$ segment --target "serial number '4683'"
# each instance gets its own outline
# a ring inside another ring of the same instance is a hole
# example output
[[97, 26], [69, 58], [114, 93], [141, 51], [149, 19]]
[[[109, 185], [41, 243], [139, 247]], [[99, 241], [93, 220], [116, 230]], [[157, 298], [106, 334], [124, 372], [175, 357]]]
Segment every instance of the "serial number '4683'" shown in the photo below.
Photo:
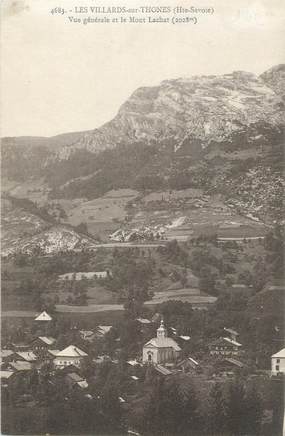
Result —
[[51, 14], [64, 14], [66, 11], [65, 12], [64, 8], [60, 7], [55, 7], [57, 8], [53, 8], [51, 11]]

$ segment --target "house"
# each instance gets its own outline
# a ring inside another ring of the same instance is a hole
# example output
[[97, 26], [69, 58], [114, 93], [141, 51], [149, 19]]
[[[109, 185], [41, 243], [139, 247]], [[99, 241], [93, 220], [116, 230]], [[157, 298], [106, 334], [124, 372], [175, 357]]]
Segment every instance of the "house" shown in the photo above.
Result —
[[232, 341], [237, 341], [237, 336], [240, 334], [234, 330], [230, 328], [225, 328], [224, 326], [224, 331], [225, 331], [230, 335], [230, 339], [234, 340]]
[[55, 368], [62, 368], [71, 365], [73, 365], [77, 367], [80, 367], [82, 362], [87, 355], [88, 357], [87, 353], [86, 353], [77, 347], [73, 345], [71, 345], [66, 348], [58, 353], [57, 354], [54, 360], [53, 360]]
[[284, 348], [272, 356], [271, 357], [271, 374], [273, 375], [277, 375], [283, 373], [284, 375], [285, 371], [285, 348]]
[[39, 336], [32, 341], [30, 345], [34, 352], [36, 354], [41, 357], [45, 357], [48, 349], [53, 347], [52, 346], [55, 344], [56, 340], [54, 338], [45, 336]]
[[229, 338], [223, 337], [221, 337], [210, 344], [210, 354], [212, 355], [223, 356], [227, 356], [236, 355], [239, 353], [242, 346], [240, 343]]
[[112, 326], [108, 325], [99, 325], [98, 327], [98, 331], [97, 336], [103, 336], [108, 333], [109, 333], [112, 328]]
[[198, 362], [192, 358], [191, 357], [187, 357], [176, 365], [176, 369], [182, 370], [184, 372], [192, 372], [194, 369], [195, 373], [196, 371], [200, 371], [200, 366]]
[[111, 362], [112, 360], [110, 356], [108, 355], [100, 355], [98, 356], [92, 360], [94, 363], [99, 364], [105, 362]]
[[11, 360], [14, 362], [28, 362], [32, 365], [34, 365], [35, 364], [37, 360], [37, 356], [33, 353], [34, 352], [30, 350], [28, 351], [20, 351], [16, 352], [11, 356]]
[[60, 351], [61, 350], [53, 349], [48, 349], [46, 352], [46, 360], [53, 360], [57, 355]]
[[137, 318], [136, 321], [138, 321], [140, 324], [147, 325], [151, 324], [151, 321], [145, 318]]
[[0, 372], [0, 376], [1, 386], [3, 387], [7, 387], [13, 378], [14, 374], [15, 374], [14, 371], [8, 370], [1, 370]]
[[75, 388], [80, 387], [78, 388], [86, 389], [88, 386], [88, 384], [86, 380], [75, 372], [71, 372], [73, 373], [68, 373], [65, 378], [65, 379], [67, 383], [70, 388]]
[[14, 361], [7, 364], [9, 365], [7, 369], [11, 369], [13, 372], [13, 370], [17, 372], [27, 372], [32, 370], [32, 365], [30, 362], [24, 361]]
[[228, 357], [224, 358], [221, 358], [223, 359], [216, 361], [215, 365], [215, 369], [219, 372], [226, 373], [237, 370], [242, 370], [240, 369], [244, 368], [244, 363], [236, 359]]
[[17, 351], [25, 351], [29, 350], [29, 344], [24, 343], [20, 342], [18, 343], [11, 343], [10, 346], [11, 344], [11, 348], [14, 352]]
[[109, 271], [97, 271], [93, 272], [82, 272], [66, 273], [58, 276], [58, 280], [74, 280], [79, 281], [85, 279], [90, 280], [100, 278], [104, 278], [109, 277], [107, 276], [111, 274]]
[[4, 363], [11, 361], [11, 357], [14, 353], [15, 352], [11, 350], [7, 350], [3, 349], [2, 351], [1, 349], [0, 359], [1, 357], [1, 366], [3, 362]]
[[60, 376], [64, 376], [71, 373], [79, 373], [80, 368], [74, 365], [66, 365], [68, 366], [63, 366], [56, 369], [59, 369], [59, 374]]
[[158, 364], [169, 363], [176, 362], [180, 358], [182, 350], [174, 339], [167, 337], [167, 332], [164, 326], [164, 323], [162, 319], [160, 326], [157, 330], [157, 337], [152, 339], [146, 343], [143, 347], [143, 363]]
[[86, 341], [88, 342], [92, 342], [96, 336], [96, 334], [92, 331], [84, 330], [80, 330], [79, 333], [81, 338]]
[[35, 319], [35, 321], [44, 322], [48, 322], [52, 320], [52, 317], [45, 311], [42, 312], [42, 313], [38, 315]]

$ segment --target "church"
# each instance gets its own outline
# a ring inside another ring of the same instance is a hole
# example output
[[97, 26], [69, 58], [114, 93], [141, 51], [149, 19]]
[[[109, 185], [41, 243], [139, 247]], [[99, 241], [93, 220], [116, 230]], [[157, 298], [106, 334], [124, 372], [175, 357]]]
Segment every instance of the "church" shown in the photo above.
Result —
[[174, 339], [167, 337], [167, 332], [164, 326], [164, 323], [162, 319], [160, 326], [157, 330], [157, 337], [149, 340], [143, 347], [143, 363], [156, 364], [174, 363], [181, 358], [181, 349]]

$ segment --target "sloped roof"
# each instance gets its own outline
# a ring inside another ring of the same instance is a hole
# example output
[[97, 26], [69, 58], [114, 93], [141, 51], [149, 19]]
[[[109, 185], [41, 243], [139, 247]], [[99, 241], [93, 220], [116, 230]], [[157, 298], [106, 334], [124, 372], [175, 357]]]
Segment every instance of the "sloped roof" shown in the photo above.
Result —
[[119, 402], [121, 403], [125, 403], [126, 401], [124, 398], [120, 397], [118, 397]]
[[230, 363], [234, 365], [240, 367], [238, 368], [242, 368], [244, 365], [243, 363], [235, 359], [231, 358], [225, 358], [225, 361]]
[[76, 383], [84, 380], [83, 378], [76, 373], [74, 372], [70, 373], [66, 376], [71, 379], [75, 382], [76, 382]]
[[145, 318], [137, 318], [136, 321], [140, 322], [142, 324], [150, 324], [151, 322], [151, 321]]
[[141, 365], [140, 362], [139, 362], [136, 360], [131, 360], [127, 361], [128, 364], [132, 366]]
[[272, 358], [285, 358], [285, 348], [283, 348], [283, 349], [276, 353], [277, 354], [272, 355]]
[[188, 360], [196, 365], [200, 365], [199, 364], [197, 361], [190, 357], [188, 357]]
[[79, 332], [82, 339], [84, 339], [88, 340], [93, 338], [95, 334], [93, 331], [89, 330], [90, 331], [86, 330], [80, 330]]
[[9, 371], [1, 370], [0, 373], [0, 379], [9, 379], [14, 373], [13, 371]]
[[57, 356], [57, 354], [61, 351], [59, 350], [51, 350], [49, 349], [47, 350], [51, 355], [56, 356]]
[[223, 338], [224, 340], [231, 344], [235, 346], [240, 347], [243, 345], [239, 343], [238, 342], [233, 340], [229, 338]]
[[163, 375], [168, 375], [172, 374], [172, 372], [166, 368], [160, 365], [156, 365], [155, 368], [157, 371]]
[[56, 341], [55, 338], [51, 337], [39, 336], [38, 338], [46, 344], [49, 345], [51, 345]]
[[17, 355], [21, 357], [26, 361], [28, 362], [32, 362], [37, 360], [37, 356], [32, 352], [34, 351], [24, 351], [22, 352], [16, 352]]
[[176, 342], [176, 341], [171, 338], [167, 337], [162, 337], [158, 338], [152, 338], [149, 342], [144, 345], [144, 347], [152, 346], [158, 348], [172, 348], [176, 351], [181, 351], [181, 349], [177, 343]]
[[102, 334], [103, 335], [107, 333], [111, 330], [112, 326], [108, 325], [99, 325], [98, 327], [100, 331], [99, 330], [99, 334]]
[[2, 358], [9, 357], [11, 355], [15, 353], [11, 350], [7, 350], [3, 349], [2, 351], [1, 349], [0, 356]]
[[237, 332], [234, 330], [233, 329], [224, 327], [224, 330], [233, 335], [237, 335], [235, 336], [239, 335], [238, 332]]
[[52, 317], [45, 311], [44, 311], [34, 319], [36, 320], [34, 321], [51, 321], [52, 319]]
[[88, 384], [86, 380], [82, 380], [82, 381], [77, 382], [77, 385], [84, 389], [88, 388]]
[[197, 361], [190, 357], [188, 357], [186, 358], [177, 364], [177, 367], [180, 367], [188, 363], [193, 368], [195, 368], [200, 365], [199, 364]]
[[134, 375], [129, 377], [133, 378], [132, 379], [136, 381], [140, 379], [136, 376]]
[[32, 369], [31, 363], [30, 362], [22, 361], [18, 361], [14, 362], [11, 362], [10, 365], [15, 369], [18, 371], [28, 371]]
[[77, 347], [73, 345], [71, 345], [66, 348], [58, 353], [57, 353], [56, 357], [83, 357], [87, 356], [87, 353], [86, 353]]

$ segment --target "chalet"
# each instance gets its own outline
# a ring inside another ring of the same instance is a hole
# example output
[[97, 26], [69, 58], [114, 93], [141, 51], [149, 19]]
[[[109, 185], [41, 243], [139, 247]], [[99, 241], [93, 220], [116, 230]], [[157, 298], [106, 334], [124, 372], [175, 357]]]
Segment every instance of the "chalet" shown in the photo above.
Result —
[[157, 337], [152, 339], [146, 343], [143, 347], [143, 363], [159, 364], [176, 362], [180, 358], [182, 350], [174, 339], [167, 337], [167, 332], [164, 326], [163, 320], [162, 319], [160, 326], [157, 330]]
[[16, 372], [27, 372], [32, 370], [33, 368], [32, 364], [30, 362], [24, 361], [14, 361], [7, 364], [9, 365], [8, 369], [10, 369]]
[[66, 381], [70, 389], [71, 388], [77, 388], [86, 389], [88, 386], [88, 384], [86, 380], [75, 372], [71, 372], [73, 373], [68, 373], [65, 378]]
[[108, 333], [109, 333], [112, 328], [112, 326], [108, 325], [99, 325], [98, 327], [98, 331], [97, 336], [103, 336]]
[[80, 368], [82, 361], [89, 355], [77, 347], [73, 345], [71, 345], [66, 348], [58, 353], [53, 361], [54, 363], [55, 368], [60, 368], [65, 367], [71, 365], [73, 365]]
[[37, 357], [34, 353], [34, 352], [30, 350], [28, 351], [22, 351], [16, 352], [11, 356], [11, 360], [14, 362], [28, 362], [32, 364], [32, 365], [36, 363], [37, 359]]
[[244, 369], [244, 363], [236, 359], [227, 357], [217, 361], [215, 364], [215, 369], [219, 372], [226, 373], [230, 371], [232, 371], [241, 370], [243, 367]]
[[271, 374], [274, 375], [284, 374], [285, 372], [285, 348], [284, 348], [272, 356], [271, 357]]
[[14, 352], [19, 351], [28, 351], [30, 347], [29, 344], [24, 343], [20, 342], [16, 342], [18, 343], [11, 343], [10, 346], [12, 347], [10, 347]]
[[1, 366], [2, 364], [2, 363], [9, 362], [11, 359], [11, 357], [14, 353], [15, 352], [11, 350], [7, 350], [3, 349], [2, 351], [1, 349], [0, 359], [1, 357]]
[[46, 356], [47, 350], [51, 348], [55, 344], [56, 340], [54, 338], [50, 337], [43, 336], [39, 336], [32, 341], [30, 345], [34, 353], [42, 357]]
[[1, 386], [3, 387], [7, 387], [13, 378], [14, 374], [15, 374], [14, 371], [8, 370], [1, 370], [0, 373]]
[[228, 334], [230, 335], [230, 339], [234, 340], [232, 341], [237, 341], [237, 336], [240, 334], [234, 330], [230, 328], [224, 328], [224, 331], [228, 333], [226, 334]]
[[184, 372], [195, 372], [200, 371], [200, 366], [198, 362], [192, 358], [191, 357], [187, 357], [176, 365], [176, 369], [181, 370]]
[[210, 344], [210, 353], [211, 355], [224, 356], [229, 356], [236, 355], [239, 353], [242, 346], [240, 343], [229, 338], [223, 337], [221, 337]]

